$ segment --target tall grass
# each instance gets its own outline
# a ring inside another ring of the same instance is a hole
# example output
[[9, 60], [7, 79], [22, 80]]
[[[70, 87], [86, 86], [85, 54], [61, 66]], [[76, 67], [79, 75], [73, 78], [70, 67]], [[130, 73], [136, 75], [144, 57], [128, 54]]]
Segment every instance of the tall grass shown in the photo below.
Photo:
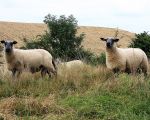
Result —
[[88, 120], [86, 119], [96, 120], [101, 119], [108, 120], [134, 120], [132, 119], [141, 120], [148, 120], [150, 117], [150, 76], [145, 77], [142, 73], [136, 76], [125, 74], [114, 75], [111, 71], [105, 70], [107, 69], [103, 66], [94, 67], [88, 66], [83, 67], [85, 68], [77, 69], [63, 70], [61, 75], [60, 73], [57, 78], [53, 78], [49, 79], [47, 76], [43, 79], [41, 78], [39, 73], [32, 75], [28, 73], [23, 74], [20, 79], [15, 81], [10, 78], [12, 77], [6, 74], [1, 78], [0, 83], [0, 119], [35, 119], [56, 120], [60, 119], [61, 120]]

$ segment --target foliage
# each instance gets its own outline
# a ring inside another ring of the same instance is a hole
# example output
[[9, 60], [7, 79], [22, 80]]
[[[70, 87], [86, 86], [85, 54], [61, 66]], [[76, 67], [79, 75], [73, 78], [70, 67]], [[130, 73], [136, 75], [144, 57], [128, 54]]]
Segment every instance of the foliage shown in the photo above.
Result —
[[83, 47], [81, 44], [83, 40], [85, 35], [83, 33], [78, 36], [77, 35], [77, 31], [78, 27], [77, 25], [77, 21], [71, 14], [68, 18], [63, 15], [58, 18], [55, 16], [49, 14], [49, 15], [46, 16], [44, 21], [47, 25], [48, 27], [48, 31], [46, 31], [44, 35], [41, 35], [37, 36], [36, 40], [29, 42], [26, 45], [27, 48], [32, 48], [32, 49], [36, 48], [40, 48], [45, 49], [51, 53], [55, 58], [60, 58], [64, 60], [81, 59], [87, 63], [94, 65], [103, 64], [105, 64], [105, 59], [106, 61], [105, 54], [103, 53], [99, 56], [94, 55], [93, 53], [87, 50], [83, 49]]
[[136, 36], [132, 41], [129, 46], [129, 47], [140, 48], [146, 53], [149, 58], [150, 56], [150, 34], [147, 34], [149, 33], [144, 31], [143, 33], [138, 34], [134, 35]]
[[82, 56], [83, 58], [83, 54], [87, 55], [87, 52], [83, 50], [83, 46], [81, 44], [82, 40], [83, 42], [84, 35], [83, 33], [77, 36], [77, 28], [78, 30], [77, 20], [71, 15], [67, 17], [63, 15], [61, 15], [58, 19], [56, 16], [48, 14], [45, 18], [44, 22], [48, 27], [48, 31], [46, 31], [44, 35], [38, 36], [37, 40], [27, 43], [26, 47], [29, 48], [43, 48], [47, 50], [56, 58], [69, 59], [81, 59]]
[[106, 54], [105, 53], [101, 53], [99, 57], [97, 57], [98, 64], [96, 65], [101, 64], [106, 65]]
[[102, 52], [99, 56], [97, 55], [92, 55], [88, 57], [90, 58], [86, 59], [87, 63], [95, 66], [100, 65], [106, 65], [106, 56], [104, 52]]

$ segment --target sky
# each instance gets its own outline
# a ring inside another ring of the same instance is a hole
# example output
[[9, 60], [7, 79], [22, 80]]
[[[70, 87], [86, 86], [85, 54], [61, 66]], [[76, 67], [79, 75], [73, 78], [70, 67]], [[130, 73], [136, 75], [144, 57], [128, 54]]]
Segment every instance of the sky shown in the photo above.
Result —
[[58, 16], [63, 15], [68, 16], [72, 14], [77, 20], [79, 26], [93, 26], [102, 27], [117, 28], [125, 30], [136, 33], [140, 33], [144, 31], [150, 31], [150, 0], [0, 0], [0, 21], [18, 22], [35, 23], [43, 23], [44, 17], [48, 14], [50, 14]]

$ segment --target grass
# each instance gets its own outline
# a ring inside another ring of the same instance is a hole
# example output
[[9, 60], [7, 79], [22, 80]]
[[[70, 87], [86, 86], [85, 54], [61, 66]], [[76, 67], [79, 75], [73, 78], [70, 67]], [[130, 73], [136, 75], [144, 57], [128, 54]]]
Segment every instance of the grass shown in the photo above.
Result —
[[136, 76], [125, 74], [114, 75], [113, 73], [107, 70], [102, 66], [96, 67], [86, 66], [82, 69], [76, 69], [67, 71], [63, 70], [61, 74], [56, 78], [49, 79], [48, 77], [41, 79], [39, 74], [33, 75], [27, 73], [23, 74], [19, 80], [15, 81], [11, 80], [11, 76], [7, 75], [2, 75], [0, 82], [0, 119], [8, 119], [39, 120], [91, 120], [149, 120], [150, 116], [150, 76], [144, 77], [143, 73]]

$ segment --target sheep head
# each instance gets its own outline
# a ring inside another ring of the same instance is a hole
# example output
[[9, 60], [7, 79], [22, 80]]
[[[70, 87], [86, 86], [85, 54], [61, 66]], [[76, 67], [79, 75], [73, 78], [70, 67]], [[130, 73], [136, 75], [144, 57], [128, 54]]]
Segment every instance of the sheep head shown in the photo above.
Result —
[[114, 38], [111, 37], [107, 38], [99, 38], [103, 41], [106, 41], [106, 47], [108, 48], [112, 48], [115, 42], [118, 42], [120, 40], [118, 38]]
[[5, 49], [4, 49], [6, 53], [11, 53], [13, 49], [13, 45], [18, 43], [16, 42], [18, 41], [14, 41], [6, 40], [7, 41], [3, 40], [0, 42], [5, 45], [4, 46]]

